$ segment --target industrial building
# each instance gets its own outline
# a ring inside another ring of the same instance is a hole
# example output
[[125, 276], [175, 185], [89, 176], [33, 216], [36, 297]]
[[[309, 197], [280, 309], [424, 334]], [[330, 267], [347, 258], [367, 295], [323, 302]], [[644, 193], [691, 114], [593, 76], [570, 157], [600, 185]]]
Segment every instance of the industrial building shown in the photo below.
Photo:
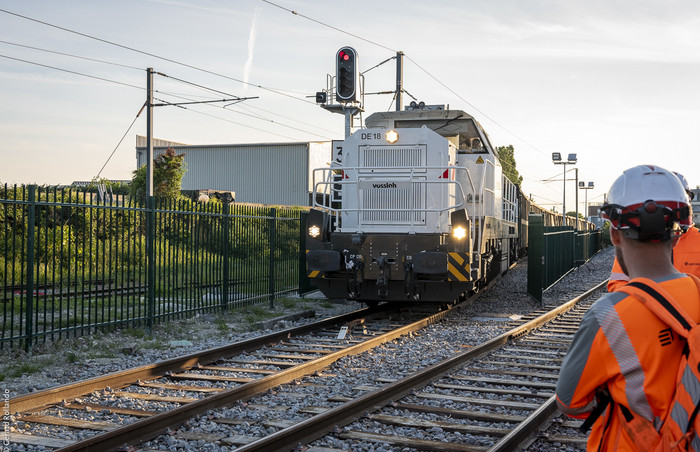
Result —
[[[185, 153], [187, 171], [183, 176], [182, 191], [215, 190], [235, 192], [235, 202], [310, 206], [313, 183], [312, 169], [329, 165], [331, 160], [331, 142], [309, 142], [197, 145], [189, 145], [157, 139], [153, 139], [154, 158], [171, 146], [179, 154]], [[137, 164], [139, 168], [146, 163], [146, 137], [137, 136], [136, 149]]]

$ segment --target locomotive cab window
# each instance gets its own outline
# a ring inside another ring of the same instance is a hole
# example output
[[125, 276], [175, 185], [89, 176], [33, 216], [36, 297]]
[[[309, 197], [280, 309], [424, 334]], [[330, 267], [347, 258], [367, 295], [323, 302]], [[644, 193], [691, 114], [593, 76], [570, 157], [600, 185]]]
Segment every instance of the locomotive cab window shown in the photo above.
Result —
[[467, 133], [460, 133], [459, 138], [459, 145], [458, 150], [459, 154], [483, 154], [488, 152], [483, 143], [480, 137], [476, 136], [471, 136]]
[[482, 138], [478, 131], [478, 128], [473, 118], [465, 118], [461, 115], [451, 118], [432, 119], [431, 121], [411, 119], [413, 120], [396, 120], [393, 125], [398, 128], [408, 128], [428, 126], [437, 133], [449, 139], [455, 144], [460, 154], [488, 154], [487, 144], [483, 142]]

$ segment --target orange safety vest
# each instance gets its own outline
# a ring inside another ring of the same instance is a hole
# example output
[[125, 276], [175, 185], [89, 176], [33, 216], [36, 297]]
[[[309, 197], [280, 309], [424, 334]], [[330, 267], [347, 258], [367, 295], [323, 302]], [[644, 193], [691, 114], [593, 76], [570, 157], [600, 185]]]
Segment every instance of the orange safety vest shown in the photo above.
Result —
[[[700, 231], [695, 227], [690, 227], [686, 232], [681, 235], [673, 249], [673, 259], [674, 267], [682, 273], [691, 274], [700, 277]], [[615, 292], [629, 281], [629, 277], [624, 273], [620, 266], [617, 258], [615, 258], [607, 288], [608, 292]]]
[[[678, 368], [685, 341], [679, 338], [667, 325], [635, 298], [622, 292], [605, 294], [587, 312], [562, 364], [556, 391], [557, 400], [561, 411], [570, 416], [585, 419], [595, 407], [597, 397], [604, 389], [613, 401], [593, 425], [588, 441], [588, 451], [638, 451], [624, 426], [625, 419], [616, 405], [622, 405], [656, 425], [665, 419], [674, 393]], [[692, 319], [700, 322], [700, 295], [694, 281], [689, 277], [679, 276], [657, 282], [676, 300]]]

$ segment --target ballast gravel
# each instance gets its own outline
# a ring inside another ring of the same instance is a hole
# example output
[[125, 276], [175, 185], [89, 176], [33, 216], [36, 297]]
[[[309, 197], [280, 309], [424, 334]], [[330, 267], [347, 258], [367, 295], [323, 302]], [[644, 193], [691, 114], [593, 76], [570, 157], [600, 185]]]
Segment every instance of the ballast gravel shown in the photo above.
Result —
[[[359, 355], [346, 357], [336, 362], [324, 372], [299, 380], [297, 385], [288, 385], [253, 398], [246, 403], [219, 410], [189, 421], [186, 426], [189, 431], [224, 435], [264, 436], [279, 429], [273, 425], [285, 421], [298, 421], [312, 416], [304, 411], [310, 408], [334, 406], [341, 402], [329, 402], [328, 397], [354, 397], [383, 383], [376, 378], [398, 379], [496, 336], [508, 328], [507, 321], [540, 309], [562, 303], [609, 277], [615, 250], [611, 247], [601, 251], [589, 261], [568, 274], [543, 294], [542, 305], [527, 295], [527, 260], [521, 261], [467, 306], [451, 314], [447, 320]], [[269, 331], [232, 332], [222, 337], [221, 332], [211, 327], [211, 318], [201, 317], [183, 322], [183, 326], [197, 332], [196, 339], [191, 339], [192, 345], [163, 350], [138, 349], [134, 354], [102, 361], [80, 361], [80, 366], [51, 366], [39, 373], [2, 382], [14, 395], [74, 381], [246, 339]], [[372, 421], [370, 417], [347, 427], [351, 429], [386, 435], [394, 435], [488, 446], [482, 437], [436, 429], [393, 427]], [[142, 446], [146, 448], [179, 451], [232, 451], [237, 447], [221, 441], [207, 442], [182, 440], [175, 435], [164, 435]], [[407, 451], [412, 449], [376, 443], [360, 443], [329, 436], [315, 442], [312, 446], [358, 451]], [[358, 304], [349, 302], [337, 302], [328, 307], [328, 302], [312, 302], [318, 305], [317, 316], [330, 316], [358, 309]], [[47, 426], [31, 427], [24, 423], [17, 423], [17, 430], [56, 437], [60, 434]], [[216, 424], [217, 417], [248, 421], [238, 425]], [[415, 417], [412, 413], [390, 410], [394, 416]], [[305, 319], [291, 324], [278, 325], [275, 329], [281, 329], [310, 321]], [[159, 409], [149, 403], [138, 404], [144, 409]], [[466, 409], [463, 403], [452, 403], [453, 408]], [[133, 339], [127, 336], [123, 346], [133, 344]], [[113, 333], [110, 340], [119, 340], [120, 334]], [[40, 448], [20, 448], [16, 450], [44, 450]], [[162, 341], [174, 340], [169, 333]], [[60, 349], [48, 352], [61, 355]], [[535, 450], [560, 450], [539, 447]]]

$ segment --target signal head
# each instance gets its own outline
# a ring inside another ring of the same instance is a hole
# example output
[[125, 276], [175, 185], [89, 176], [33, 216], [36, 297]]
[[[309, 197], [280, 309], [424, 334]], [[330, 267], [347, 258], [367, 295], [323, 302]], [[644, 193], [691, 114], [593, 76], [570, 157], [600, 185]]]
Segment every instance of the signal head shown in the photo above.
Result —
[[358, 56], [356, 51], [351, 47], [343, 47], [337, 52], [336, 61], [336, 99], [340, 102], [356, 101], [357, 97], [359, 76], [358, 67]]

